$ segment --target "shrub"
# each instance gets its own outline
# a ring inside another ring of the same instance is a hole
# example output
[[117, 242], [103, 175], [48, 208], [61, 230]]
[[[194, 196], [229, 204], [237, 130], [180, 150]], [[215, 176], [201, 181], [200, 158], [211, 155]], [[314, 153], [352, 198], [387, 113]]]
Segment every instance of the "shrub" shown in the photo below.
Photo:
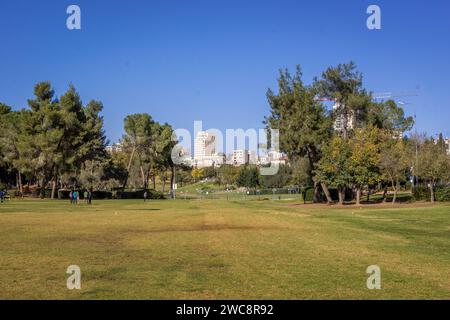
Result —
[[9, 190], [8, 192], [9, 196], [13, 197], [14, 198], [18, 196], [19, 195], [19, 191], [17, 190]]
[[[116, 196], [119, 199], [143, 199], [144, 197], [144, 190], [139, 190], [137, 191], [124, 191], [126, 192], [117, 191]], [[148, 194], [147, 199], [165, 199], [164, 195], [160, 192], [153, 190], [148, 190]]]
[[431, 197], [428, 187], [424, 186], [415, 186], [417, 187], [413, 188], [412, 196], [415, 201], [429, 201]]
[[32, 197], [39, 198], [50, 198], [51, 196], [52, 191], [51, 189], [35, 188], [37, 189], [33, 189], [32, 193]]
[[435, 197], [437, 201], [441, 201], [442, 202], [446, 201], [450, 201], [450, 187], [438, 187], [435, 192]]
[[304, 194], [305, 195], [305, 199], [304, 200], [308, 202], [312, 202], [314, 199], [314, 188], [306, 188], [306, 190]]

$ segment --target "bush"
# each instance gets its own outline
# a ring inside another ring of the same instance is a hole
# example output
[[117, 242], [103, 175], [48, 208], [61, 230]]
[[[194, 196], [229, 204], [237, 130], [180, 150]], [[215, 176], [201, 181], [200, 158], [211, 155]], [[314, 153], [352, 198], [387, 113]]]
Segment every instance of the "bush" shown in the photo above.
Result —
[[438, 187], [435, 192], [435, 197], [437, 201], [445, 202], [446, 201], [450, 201], [450, 187]]
[[19, 196], [19, 191], [17, 190], [9, 190], [8, 193], [9, 196], [13, 198], [14, 198]]
[[304, 194], [305, 195], [305, 199], [304, 200], [308, 202], [312, 202], [314, 199], [314, 188], [306, 188], [306, 190]]
[[58, 190], [58, 199], [69, 199], [70, 191], [71, 190]]
[[52, 191], [51, 189], [35, 188], [37, 189], [33, 189], [32, 193], [32, 197], [39, 198], [50, 198], [51, 196]]
[[422, 186], [415, 186], [417, 187], [413, 188], [412, 197], [415, 201], [429, 201], [431, 197], [431, 195], [428, 187]]
[[111, 199], [113, 198], [113, 194], [112, 192], [104, 191], [94, 191], [93, 194], [93, 199], [98, 200], [107, 199]]
[[[145, 190], [139, 190], [137, 191], [128, 191], [120, 192], [122, 191], [117, 191], [116, 196], [118, 199], [143, 199]], [[153, 190], [148, 190], [148, 194], [147, 199], [156, 199], [154, 200], [161, 199], [165, 199], [164, 194], [160, 192]]]

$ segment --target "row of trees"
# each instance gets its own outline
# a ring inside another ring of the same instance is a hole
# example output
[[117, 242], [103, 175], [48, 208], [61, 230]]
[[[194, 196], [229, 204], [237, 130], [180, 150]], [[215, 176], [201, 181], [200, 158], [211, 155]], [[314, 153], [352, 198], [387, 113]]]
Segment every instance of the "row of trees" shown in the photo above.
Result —
[[[370, 189], [382, 185], [386, 193], [388, 183], [396, 192], [400, 183], [413, 174], [422, 182], [429, 184], [432, 200], [434, 199], [433, 191], [436, 184], [448, 182], [450, 169], [450, 160], [441, 144], [425, 137], [414, 137], [410, 139], [404, 139], [404, 133], [412, 129], [413, 123], [412, 117], [406, 117], [403, 109], [393, 101], [377, 102], [363, 87], [362, 74], [358, 72], [353, 62], [329, 68], [310, 85], [305, 85], [302, 80], [302, 73], [299, 66], [293, 76], [286, 70], [281, 70], [278, 82], [278, 92], [268, 91], [267, 95], [272, 113], [263, 121], [268, 127], [280, 129], [280, 149], [287, 154], [296, 168], [300, 184], [310, 184], [314, 186], [314, 201], [320, 201], [321, 190], [328, 202], [332, 202], [329, 187], [336, 187], [339, 191], [339, 201], [343, 204], [346, 190], [355, 190], [356, 202], [360, 204], [362, 188]], [[335, 106], [332, 111], [328, 111], [323, 101], [331, 101]]]
[[[271, 114], [263, 120], [267, 126], [280, 131], [280, 150], [289, 156], [289, 166], [282, 166], [278, 175], [260, 178], [256, 168], [241, 169], [226, 165], [218, 169], [211, 168], [188, 170], [175, 167], [171, 160], [171, 152], [175, 143], [172, 138], [174, 129], [168, 124], [157, 123], [149, 114], [135, 114], [127, 116], [124, 121], [124, 135], [121, 141], [121, 150], [110, 154], [106, 152], [106, 140], [101, 113], [103, 106], [101, 102], [93, 100], [84, 106], [79, 95], [72, 85], [61, 97], [57, 98], [49, 82], [38, 83], [34, 89], [34, 98], [28, 101], [29, 108], [13, 111], [11, 107], [0, 103], [0, 183], [16, 184], [20, 193], [24, 194], [24, 185], [37, 187], [44, 196], [46, 188], [51, 188], [51, 197], [55, 198], [57, 189], [83, 188], [100, 190], [123, 189], [127, 187], [149, 189], [151, 183], [155, 190], [157, 178], [165, 185], [169, 180], [172, 187], [176, 174], [178, 182], [196, 182], [205, 177], [213, 177], [221, 185], [280, 187], [287, 184], [314, 188], [314, 199], [317, 203], [324, 196], [328, 202], [332, 202], [330, 188], [337, 188], [339, 195], [339, 202], [343, 203], [349, 190], [354, 191], [357, 204], [361, 201], [362, 190], [382, 189], [386, 195], [389, 187], [394, 191], [394, 202], [400, 185], [412, 176], [416, 177], [414, 183], [428, 186], [433, 201], [435, 185], [449, 182], [450, 163], [442, 136], [436, 141], [425, 136], [404, 137], [413, 125], [413, 118], [405, 116], [404, 110], [393, 101], [377, 102], [363, 86], [362, 75], [353, 62], [328, 68], [308, 86], [303, 81], [299, 66], [293, 75], [287, 70], [280, 71], [277, 93], [269, 89], [267, 95]], [[335, 107], [330, 112], [323, 101], [331, 101]]]
[[136, 114], [127, 116], [124, 122], [125, 133], [122, 140], [122, 151], [111, 154], [106, 153], [106, 140], [101, 113], [103, 106], [101, 102], [93, 100], [84, 106], [78, 93], [72, 85], [61, 97], [57, 98], [49, 82], [41, 82], [34, 87], [34, 99], [28, 100], [29, 108], [13, 111], [11, 107], [0, 103], [0, 183], [15, 184], [22, 195], [24, 191], [24, 185], [37, 187], [44, 197], [46, 188], [51, 188], [51, 197], [54, 198], [58, 189], [83, 188], [93, 190], [110, 190], [119, 187], [123, 189], [128, 186], [148, 188], [150, 179], [167, 174], [173, 167], [170, 158], [170, 152], [174, 143], [172, 139], [173, 130], [170, 125], [157, 123], [147, 114]]

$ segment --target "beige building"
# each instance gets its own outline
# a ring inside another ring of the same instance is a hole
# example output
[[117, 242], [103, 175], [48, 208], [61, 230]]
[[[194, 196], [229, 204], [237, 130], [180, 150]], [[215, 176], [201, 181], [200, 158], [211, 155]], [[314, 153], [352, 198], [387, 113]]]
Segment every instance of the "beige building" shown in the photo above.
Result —
[[249, 154], [248, 150], [234, 150], [232, 154], [231, 161], [232, 164], [236, 166], [245, 165], [249, 163]]

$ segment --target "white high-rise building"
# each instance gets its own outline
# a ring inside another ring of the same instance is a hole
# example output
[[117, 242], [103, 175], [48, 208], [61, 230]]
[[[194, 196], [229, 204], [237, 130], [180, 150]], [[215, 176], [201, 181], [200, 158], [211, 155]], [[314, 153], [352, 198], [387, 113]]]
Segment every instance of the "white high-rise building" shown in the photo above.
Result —
[[106, 151], [110, 154], [116, 153], [118, 152], [122, 152], [122, 145], [120, 143], [116, 143], [108, 146], [106, 146]]
[[446, 150], [448, 155], [450, 155], [450, 138], [446, 138], [445, 141]]
[[[334, 130], [340, 132], [344, 131], [345, 125], [345, 116], [341, 114], [337, 114], [335, 118], [334, 123]], [[347, 130], [351, 130], [355, 128], [355, 117], [354, 112], [350, 111], [348, 115], [347, 116], [346, 126]], [[335, 112], [340, 108], [340, 104], [336, 102], [333, 106], [333, 112]]]
[[215, 136], [211, 135], [207, 132], [203, 131], [199, 131], [195, 140], [194, 149], [194, 159], [198, 160], [202, 160], [205, 156], [210, 156], [214, 154], [215, 152]]
[[222, 165], [225, 161], [224, 159], [224, 155], [216, 153], [216, 137], [204, 131], [200, 131], [197, 135], [194, 145], [194, 154], [193, 165], [199, 168], [205, 167], [218, 166]]
[[236, 166], [245, 165], [249, 163], [249, 154], [248, 150], [234, 150], [232, 156], [231, 160], [232, 164]]
[[252, 150], [250, 151], [249, 152], [249, 164], [257, 164], [258, 162], [258, 156], [256, 150]]

